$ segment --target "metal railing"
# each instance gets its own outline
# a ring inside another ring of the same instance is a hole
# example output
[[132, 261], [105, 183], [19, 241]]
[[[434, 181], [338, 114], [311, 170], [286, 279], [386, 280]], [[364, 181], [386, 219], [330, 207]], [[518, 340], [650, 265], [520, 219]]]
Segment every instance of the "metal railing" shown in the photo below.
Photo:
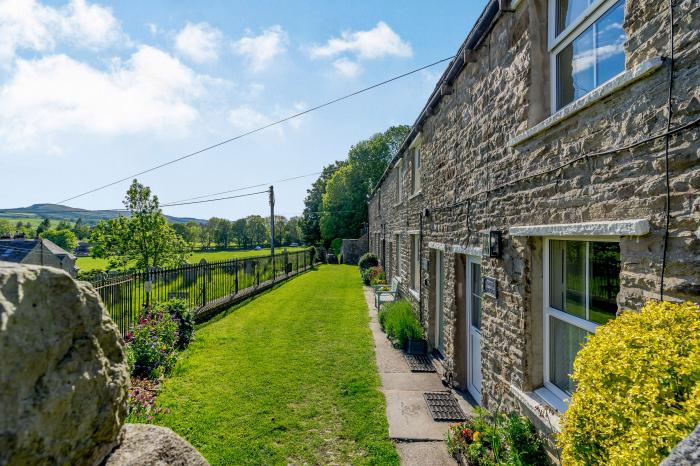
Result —
[[245, 258], [207, 262], [203, 260], [197, 265], [184, 265], [179, 267], [151, 269], [147, 271], [131, 271], [104, 275], [90, 281], [100, 296], [110, 315], [119, 328], [122, 335], [126, 335], [144, 307], [173, 298], [179, 298], [187, 301], [189, 305], [199, 311], [229, 298], [244, 294], [248, 296], [255, 294], [255, 290], [310, 268], [312, 256], [309, 250], [290, 252], [284, 252], [271, 256]]

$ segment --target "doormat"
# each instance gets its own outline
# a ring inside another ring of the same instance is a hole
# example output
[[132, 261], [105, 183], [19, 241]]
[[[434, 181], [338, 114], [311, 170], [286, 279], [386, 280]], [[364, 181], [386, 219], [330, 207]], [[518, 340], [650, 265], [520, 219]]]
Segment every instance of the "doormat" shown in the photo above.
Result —
[[437, 372], [429, 356], [424, 354], [420, 355], [416, 355], [404, 354], [405, 359], [409, 366], [411, 372]]
[[430, 413], [435, 421], [462, 421], [467, 418], [452, 393], [447, 391], [445, 392], [430, 392], [424, 393], [424, 397], [428, 406]]

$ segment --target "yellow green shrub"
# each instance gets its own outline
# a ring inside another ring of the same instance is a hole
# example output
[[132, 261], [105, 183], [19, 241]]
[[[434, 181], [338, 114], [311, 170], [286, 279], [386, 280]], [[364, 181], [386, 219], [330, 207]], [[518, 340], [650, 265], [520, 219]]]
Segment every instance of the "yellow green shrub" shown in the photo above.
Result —
[[700, 421], [700, 307], [690, 302], [675, 304], [664, 302], [648, 302], [639, 313], [626, 312], [599, 328], [577, 355], [572, 376], [577, 385], [569, 407], [562, 420], [562, 432], [558, 439], [562, 452], [562, 463], [568, 465], [657, 465]]

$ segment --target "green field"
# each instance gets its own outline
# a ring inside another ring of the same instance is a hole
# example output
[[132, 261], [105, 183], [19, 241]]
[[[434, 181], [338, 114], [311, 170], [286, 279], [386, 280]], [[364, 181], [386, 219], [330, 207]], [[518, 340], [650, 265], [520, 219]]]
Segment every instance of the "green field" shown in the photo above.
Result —
[[304, 274], [197, 328], [196, 339], [181, 356], [171, 376], [165, 382], [157, 403], [171, 411], [156, 417], [156, 423], [169, 427], [188, 440], [214, 465], [361, 464], [399, 465], [399, 459], [388, 434], [384, 397], [380, 391], [372, 338], [368, 325], [368, 314], [357, 267], [325, 266]]
[[[197, 252], [191, 253], [188, 257], [188, 262], [194, 264], [198, 263], [202, 258], [209, 262], [213, 261], [226, 260], [240, 258], [268, 256], [270, 253], [270, 248], [265, 248], [260, 250], [215, 251], [205, 252]], [[89, 272], [97, 269], [106, 270], [109, 266], [108, 260], [104, 259], [89, 257], [79, 257], [76, 263], [81, 272]], [[307, 249], [307, 247], [276, 247], [275, 252], [277, 255], [286, 249], [290, 252]]]
[[[12, 224], [13, 228], [17, 221], [22, 221], [22, 223], [30, 223], [33, 229], [39, 226], [43, 219], [33, 214], [23, 214], [20, 213], [16, 214], [6, 214], [0, 215], [0, 219], [6, 220]], [[52, 221], [53, 225], [59, 221]]]

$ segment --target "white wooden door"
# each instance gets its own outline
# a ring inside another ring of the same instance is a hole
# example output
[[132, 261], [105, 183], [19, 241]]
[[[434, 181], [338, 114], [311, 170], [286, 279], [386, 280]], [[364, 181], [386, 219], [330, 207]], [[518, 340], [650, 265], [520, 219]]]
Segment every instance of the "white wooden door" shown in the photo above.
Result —
[[435, 250], [435, 278], [436, 276], [435, 285], [435, 340], [436, 347], [441, 354], [444, 355], [444, 272], [444, 259], [443, 252], [439, 250]]
[[481, 347], [480, 343], [481, 323], [481, 267], [479, 258], [469, 256], [466, 267], [467, 327], [467, 388], [469, 392], [480, 405], [481, 402]]

